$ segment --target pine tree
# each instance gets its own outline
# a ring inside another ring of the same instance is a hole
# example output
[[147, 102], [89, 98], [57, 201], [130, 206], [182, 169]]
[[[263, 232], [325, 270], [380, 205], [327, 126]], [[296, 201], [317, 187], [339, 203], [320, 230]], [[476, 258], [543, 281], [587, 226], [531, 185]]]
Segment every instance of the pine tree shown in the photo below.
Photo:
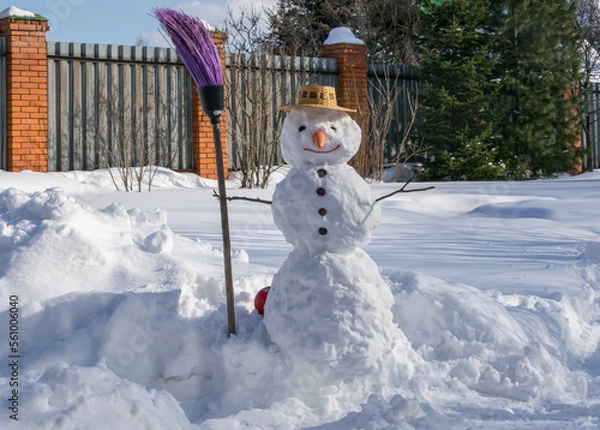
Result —
[[425, 95], [421, 105], [421, 118], [417, 125], [420, 136], [433, 147], [428, 167], [430, 179], [460, 180], [495, 179], [503, 174], [504, 166], [499, 159], [492, 102], [498, 88], [497, 84], [493, 79], [494, 54], [492, 48], [495, 44], [496, 33], [489, 19], [490, 2], [486, 0], [448, 0], [443, 2], [426, 0], [421, 5], [424, 11], [419, 42], [419, 50], [422, 68], [422, 78], [425, 83]]
[[581, 152], [575, 147], [579, 128], [577, 83], [581, 62], [580, 41], [576, 20], [577, 4], [562, 0], [425, 0], [421, 2], [422, 18], [420, 49], [426, 93], [421, 106], [421, 120], [417, 128], [425, 140], [434, 147], [430, 167], [431, 178], [440, 179], [478, 179], [509, 178], [520, 179], [551, 176], [560, 172], [571, 171], [577, 164]]
[[560, 0], [505, 0], [502, 12], [504, 25], [498, 47], [502, 52], [495, 73], [501, 81], [501, 94], [497, 103], [497, 114], [499, 118], [499, 130], [503, 143], [502, 152], [506, 159], [511, 177], [518, 179], [544, 177], [571, 170], [578, 162], [580, 151], [574, 146], [578, 135], [577, 94], [576, 89], [582, 62], [581, 43], [577, 28], [577, 3]]

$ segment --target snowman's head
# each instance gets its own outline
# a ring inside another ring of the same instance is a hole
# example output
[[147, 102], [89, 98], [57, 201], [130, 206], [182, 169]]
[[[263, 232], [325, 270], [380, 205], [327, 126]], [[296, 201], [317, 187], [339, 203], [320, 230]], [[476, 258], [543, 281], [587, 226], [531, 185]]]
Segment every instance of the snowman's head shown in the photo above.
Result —
[[284, 160], [293, 167], [299, 168], [310, 165], [339, 164], [348, 162], [358, 151], [361, 140], [361, 130], [357, 123], [346, 113], [342, 111], [323, 108], [305, 107], [295, 107], [288, 114], [283, 124], [281, 140], [281, 149]]

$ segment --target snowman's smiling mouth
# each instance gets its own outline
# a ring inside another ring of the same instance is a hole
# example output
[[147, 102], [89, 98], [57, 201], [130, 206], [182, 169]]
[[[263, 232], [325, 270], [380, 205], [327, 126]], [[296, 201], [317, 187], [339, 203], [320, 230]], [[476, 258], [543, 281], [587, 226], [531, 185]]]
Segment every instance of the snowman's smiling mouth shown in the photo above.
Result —
[[341, 147], [341, 144], [338, 144], [336, 147], [330, 150], [322, 151], [317, 150], [309, 148], [304, 148], [305, 151], [307, 151], [319, 154], [328, 154], [332, 152], [333, 152]]

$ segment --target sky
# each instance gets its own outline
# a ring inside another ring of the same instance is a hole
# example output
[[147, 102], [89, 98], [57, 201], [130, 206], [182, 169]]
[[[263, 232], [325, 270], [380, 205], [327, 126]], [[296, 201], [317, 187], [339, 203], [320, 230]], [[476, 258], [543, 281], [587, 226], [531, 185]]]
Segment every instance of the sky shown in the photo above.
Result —
[[146, 43], [153, 46], [168, 46], [158, 31], [158, 22], [150, 14], [154, 7], [168, 7], [181, 10], [201, 18], [216, 28], [221, 28], [229, 7], [235, 12], [241, 9], [254, 7], [260, 9], [273, 5], [276, 0], [204, 0], [200, 1], [162, 0], [9, 0], [0, 10], [12, 5], [21, 9], [39, 14], [49, 19], [50, 30], [47, 35], [48, 41], [135, 45], [141, 35]]

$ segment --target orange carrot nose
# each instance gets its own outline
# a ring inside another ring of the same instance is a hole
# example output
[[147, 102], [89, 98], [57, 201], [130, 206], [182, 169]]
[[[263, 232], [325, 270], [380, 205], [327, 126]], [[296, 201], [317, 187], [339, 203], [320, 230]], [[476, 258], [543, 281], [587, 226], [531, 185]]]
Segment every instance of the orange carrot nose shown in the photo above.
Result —
[[314, 144], [320, 149], [324, 147], [326, 139], [326, 134], [322, 131], [317, 131], [313, 134], [312, 139]]

